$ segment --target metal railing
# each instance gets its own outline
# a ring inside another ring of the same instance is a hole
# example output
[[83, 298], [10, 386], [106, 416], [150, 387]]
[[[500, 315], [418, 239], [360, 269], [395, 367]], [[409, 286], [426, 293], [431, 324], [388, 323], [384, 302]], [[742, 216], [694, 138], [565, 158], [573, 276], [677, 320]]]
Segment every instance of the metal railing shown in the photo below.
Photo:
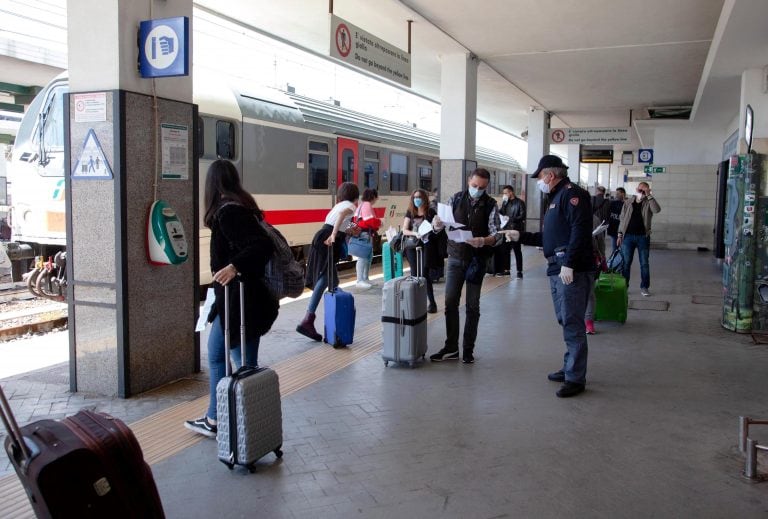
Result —
[[746, 416], [739, 416], [739, 450], [746, 455], [745, 464], [743, 475], [747, 478], [753, 481], [762, 481], [768, 479], [768, 475], [758, 475], [758, 451], [768, 452], [768, 446], [759, 444], [756, 440], [749, 438], [749, 429], [751, 425], [768, 425], [768, 420], [755, 420]]

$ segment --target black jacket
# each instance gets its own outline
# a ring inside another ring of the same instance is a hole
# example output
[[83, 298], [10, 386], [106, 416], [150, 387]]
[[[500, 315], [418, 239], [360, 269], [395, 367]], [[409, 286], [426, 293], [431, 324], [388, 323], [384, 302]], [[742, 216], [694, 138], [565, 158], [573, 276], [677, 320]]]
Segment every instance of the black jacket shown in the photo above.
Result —
[[[594, 263], [592, 241], [592, 211], [589, 193], [575, 184], [574, 185], [567, 176], [555, 186], [549, 195], [549, 205], [544, 216], [542, 232], [533, 233], [527, 232], [521, 234], [520, 242], [526, 245], [542, 246], [544, 255], [548, 260], [547, 275], [558, 275], [562, 266], [567, 266], [577, 272], [588, 272], [594, 270]], [[556, 259], [556, 252], [564, 253], [562, 258]]]
[[524, 201], [517, 197], [506, 202], [503, 202], [499, 209], [499, 215], [508, 216], [509, 220], [502, 230], [515, 230], [522, 231], [525, 229], [526, 213], [526, 206]]
[[[274, 248], [271, 240], [259, 223], [255, 215], [242, 205], [232, 202], [223, 204], [218, 210], [211, 227], [210, 258], [211, 271], [216, 272], [231, 263], [240, 274], [239, 278], [245, 283], [246, 338], [249, 339], [263, 335], [269, 331], [278, 314], [279, 302], [272, 297], [263, 281], [265, 266], [273, 254]], [[239, 279], [235, 278], [230, 284], [230, 326], [232, 345], [239, 344], [240, 311], [239, 300]], [[216, 299], [208, 319], [210, 323], [220, 312], [223, 320], [224, 306], [224, 287], [218, 283], [214, 283]]]

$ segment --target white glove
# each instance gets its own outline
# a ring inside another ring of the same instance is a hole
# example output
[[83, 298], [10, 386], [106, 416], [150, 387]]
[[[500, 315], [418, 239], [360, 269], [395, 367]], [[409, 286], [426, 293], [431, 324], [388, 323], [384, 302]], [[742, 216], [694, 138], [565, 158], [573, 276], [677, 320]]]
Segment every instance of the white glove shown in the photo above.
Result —
[[564, 285], [570, 285], [573, 281], [573, 269], [565, 266], [561, 266], [561, 268], [559, 276], [562, 281]]
[[506, 241], [509, 242], [515, 241], [513, 242], [519, 241], [520, 237], [520, 232], [516, 230], [506, 230], [504, 231], [503, 231], [506, 237]]

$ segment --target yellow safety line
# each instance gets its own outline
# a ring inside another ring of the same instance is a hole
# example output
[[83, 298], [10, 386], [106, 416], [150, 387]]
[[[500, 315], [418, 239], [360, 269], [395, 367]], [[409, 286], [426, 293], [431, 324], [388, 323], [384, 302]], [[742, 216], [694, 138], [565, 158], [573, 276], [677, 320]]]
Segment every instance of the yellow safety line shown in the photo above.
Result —
[[[374, 322], [356, 334], [356, 341], [352, 347], [333, 351], [328, 345], [320, 345], [272, 366], [280, 378], [281, 397], [285, 397], [321, 380], [326, 377], [381, 349], [381, 322]], [[208, 395], [170, 407], [130, 424], [142, 448], [145, 460], [151, 465], [159, 462], [205, 439], [200, 435], [183, 427], [184, 420], [203, 415], [208, 405]], [[24, 519], [35, 518], [28, 500], [17, 476], [13, 474], [0, 478], [0, 500], [2, 504], [4, 517], [11, 519]], [[510, 277], [484, 279], [482, 295], [510, 282]], [[428, 322], [441, 318], [443, 314], [433, 314], [428, 318]]]

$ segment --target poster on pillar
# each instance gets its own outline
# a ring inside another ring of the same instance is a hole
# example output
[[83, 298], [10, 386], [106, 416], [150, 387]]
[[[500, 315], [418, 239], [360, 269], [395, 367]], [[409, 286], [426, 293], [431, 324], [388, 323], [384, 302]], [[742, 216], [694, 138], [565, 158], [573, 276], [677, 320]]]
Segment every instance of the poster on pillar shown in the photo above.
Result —
[[[331, 13], [330, 18], [330, 56], [373, 74], [407, 87], [411, 87], [411, 54], [332, 14]], [[404, 34], [406, 30], [404, 25]]]

